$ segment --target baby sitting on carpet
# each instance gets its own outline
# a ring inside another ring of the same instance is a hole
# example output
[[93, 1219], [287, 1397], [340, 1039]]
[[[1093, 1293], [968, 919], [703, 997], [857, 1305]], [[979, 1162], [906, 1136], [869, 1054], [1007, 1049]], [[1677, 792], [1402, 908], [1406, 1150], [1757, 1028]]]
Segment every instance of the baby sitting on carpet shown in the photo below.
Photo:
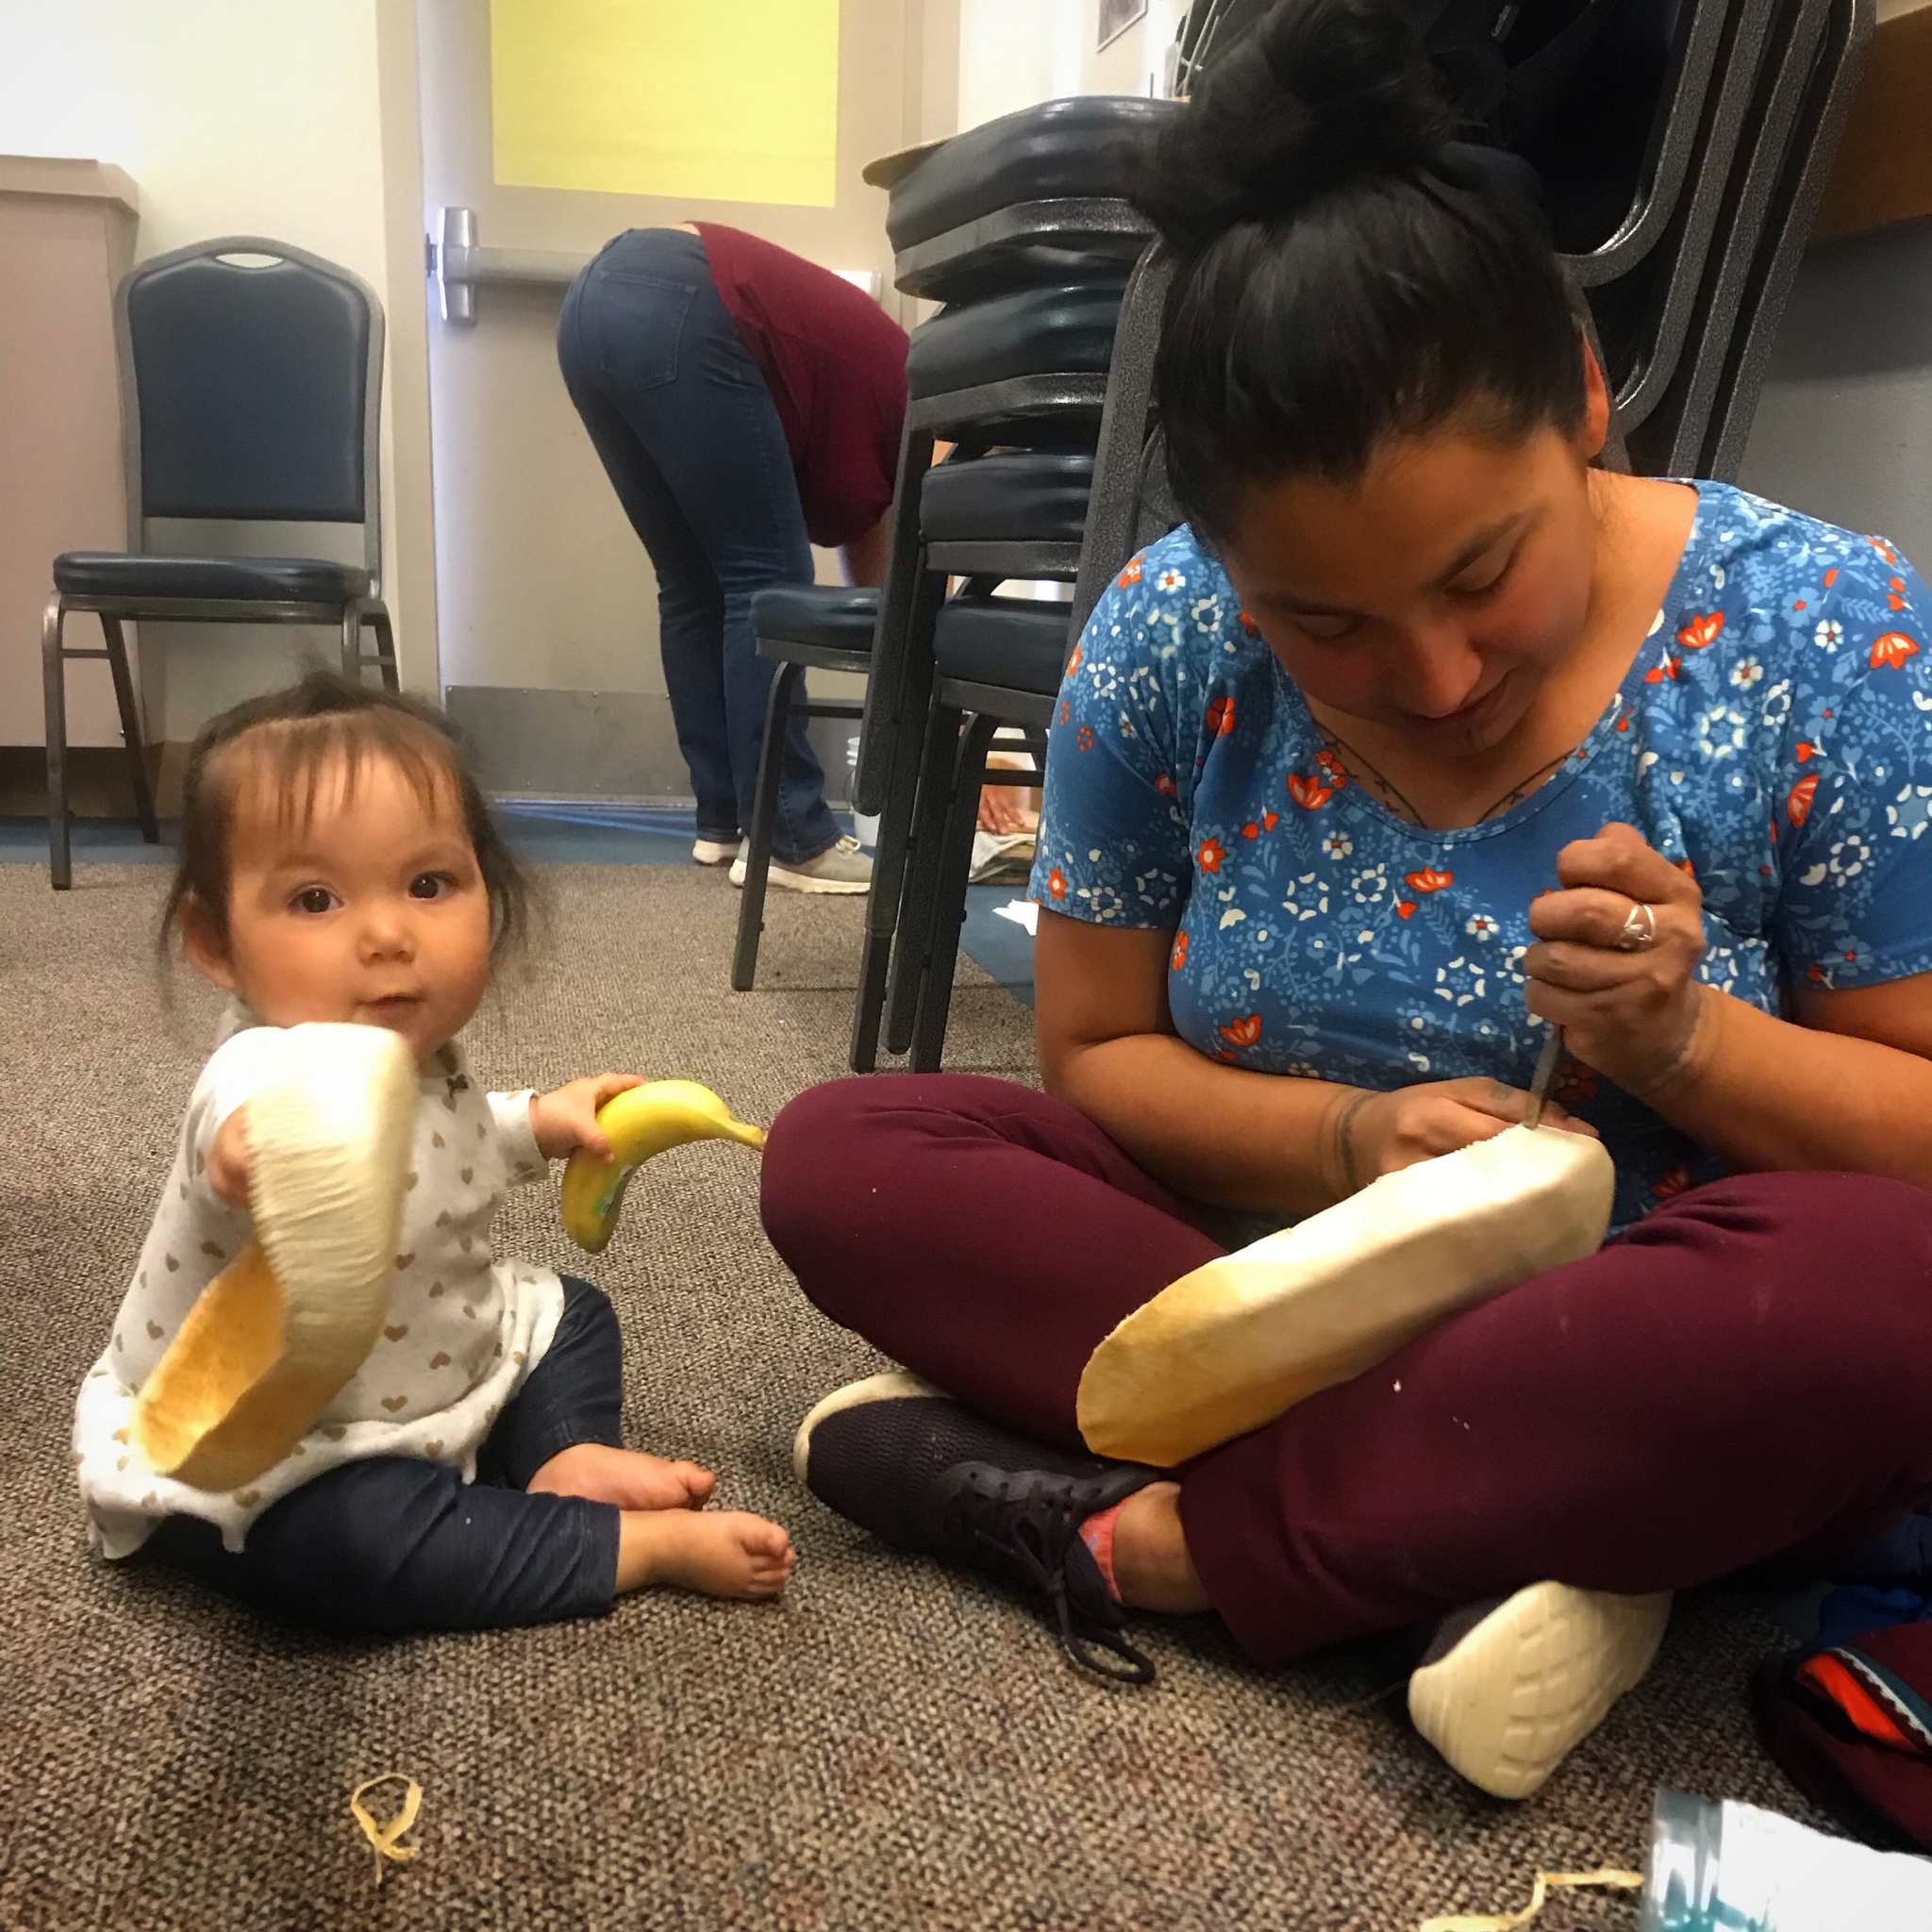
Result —
[[[178, 861], [162, 929], [236, 1003], [191, 1099], [158, 1212], [105, 1350], [82, 1385], [74, 1450], [97, 1546], [111, 1558], [144, 1548], [269, 1614], [347, 1632], [504, 1627], [608, 1611], [616, 1594], [660, 1582], [729, 1598], [771, 1597], [782, 1590], [796, 1560], [785, 1530], [754, 1515], [706, 1510], [712, 1474], [621, 1447], [622, 1341], [611, 1303], [591, 1284], [493, 1255], [488, 1231], [507, 1183], [542, 1178], [546, 1161], [582, 1148], [608, 1157], [595, 1110], [637, 1077], [605, 1073], [539, 1093], [486, 1094], [471, 1082], [457, 1036], [482, 1002], [496, 957], [518, 931], [525, 887], [440, 712], [319, 673], [293, 688], [238, 706], [203, 728], [186, 772]], [[385, 1333], [303, 1442], [254, 1483], [213, 1492], [156, 1473], [128, 1440], [137, 1395], [208, 1283], [250, 1240], [248, 1157], [242, 1117], [277, 1029], [316, 1020], [384, 1026], [402, 1038], [419, 1068], [417, 1120]]]

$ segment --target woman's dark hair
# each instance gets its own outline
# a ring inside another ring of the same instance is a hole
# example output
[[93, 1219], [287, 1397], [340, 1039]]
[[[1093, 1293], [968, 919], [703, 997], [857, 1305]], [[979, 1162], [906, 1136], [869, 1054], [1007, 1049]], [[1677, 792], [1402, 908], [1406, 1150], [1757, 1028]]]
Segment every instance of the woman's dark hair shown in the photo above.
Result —
[[1175, 501], [1208, 536], [1227, 536], [1247, 487], [1290, 475], [1356, 482], [1384, 440], [1467, 420], [1481, 432], [1516, 441], [1546, 425], [1574, 429], [1585, 411], [1579, 329], [1539, 208], [1501, 186], [1456, 142], [1455, 116], [1405, 14], [1388, 0], [1284, 0], [1206, 76], [1199, 93], [1135, 156], [1131, 193], [1175, 258], [1154, 381]]
[[243, 782], [267, 781], [286, 817], [300, 825], [310, 818], [324, 776], [340, 764], [351, 794], [361, 767], [375, 758], [396, 766], [428, 808], [441, 796], [457, 800], [481, 874], [491, 908], [492, 955], [499, 958], [524, 936], [529, 924], [532, 889], [495, 824], [453, 724], [439, 708], [424, 700], [351, 682], [331, 672], [315, 671], [292, 686], [239, 703], [205, 724], [192, 741], [185, 769], [175, 871], [164, 906], [159, 938], [163, 953], [177, 924], [191, 911], [209, 922], [214, 937], [227, 942], [230, 840], [235, 801]]

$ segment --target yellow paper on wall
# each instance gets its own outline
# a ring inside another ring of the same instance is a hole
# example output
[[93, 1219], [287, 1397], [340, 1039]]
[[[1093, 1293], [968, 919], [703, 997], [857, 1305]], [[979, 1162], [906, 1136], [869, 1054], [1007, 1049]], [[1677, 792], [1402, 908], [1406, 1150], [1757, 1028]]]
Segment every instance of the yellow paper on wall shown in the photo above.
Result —
[[498, 185], [582, 190], [674, 198], [830, 207], [836, 200], [840, 0], [491, 0], [493, 177]]

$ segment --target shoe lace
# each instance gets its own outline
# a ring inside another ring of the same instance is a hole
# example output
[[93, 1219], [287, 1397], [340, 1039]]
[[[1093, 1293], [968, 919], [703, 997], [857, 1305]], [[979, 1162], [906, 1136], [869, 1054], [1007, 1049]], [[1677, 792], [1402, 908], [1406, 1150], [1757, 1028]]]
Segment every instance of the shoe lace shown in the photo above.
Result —
[[1056, 1483], [1044, 1489], [1035, 1475], [994, 1476], [988, 1473], [959, 1487], [951, 1500], [955, 1530], [1009, 1568], [1017, 1568], [1023, 1579], [1052, 1603], [1061, 1648], [1073, 1662], [1089, 1673], [1115, 1682], [1141, 1685], [1156, 1681], [1153, 1661], [1121, 1632], [1077, 1615], [1069, 1600], [1065, 1564], [1091, 1506], [1074, 1485]]

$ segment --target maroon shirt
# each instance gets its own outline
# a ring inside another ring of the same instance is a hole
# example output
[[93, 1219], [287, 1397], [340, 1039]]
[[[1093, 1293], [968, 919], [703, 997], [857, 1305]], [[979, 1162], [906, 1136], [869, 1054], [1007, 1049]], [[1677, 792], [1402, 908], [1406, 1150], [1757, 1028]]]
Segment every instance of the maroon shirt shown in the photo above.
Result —
[[773, 398], [790, 448], [808, 535], [818, 546], [838, 547], [856, 540], [880, 520], [891, 501], [907, 395], [905, 369], [908, 337], [871, 297], [839, 276], [773, 243], [720, 224], [696, 223], [720, 296]]

